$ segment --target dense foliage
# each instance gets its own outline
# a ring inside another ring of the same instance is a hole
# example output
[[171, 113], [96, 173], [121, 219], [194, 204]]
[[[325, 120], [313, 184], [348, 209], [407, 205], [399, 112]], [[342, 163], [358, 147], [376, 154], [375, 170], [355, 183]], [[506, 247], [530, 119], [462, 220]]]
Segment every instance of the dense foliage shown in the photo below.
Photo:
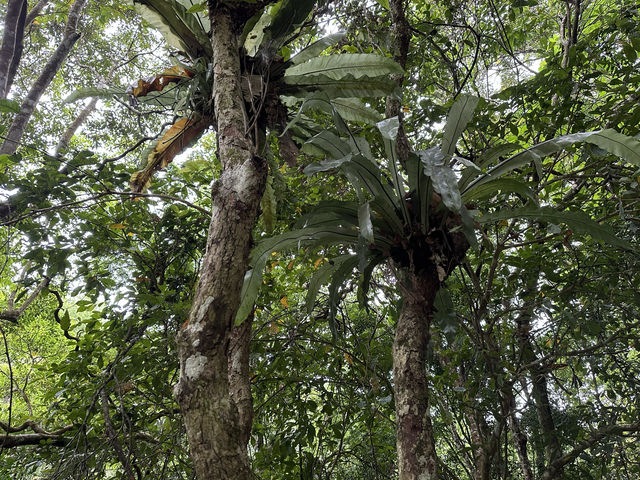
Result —
[[[253, 401], [253, 421], [248, 449], [251, 471], [259, 479], [398, 479], [396, 436], [398, 381], [393, 377], [396, 327], [412, 300], [412, 284], [427, 270], [436, 281], [422, 368], [430, 395], [427, 403], [439, 479], [632, 479], [640, 477], [640, 283], [637, 251], [640, 222], [640, 68], [640, 12], [635, 1], [598, 1], [305, 1], [264, 3], [242, 34], [243, 99], [257, 152], [268, 170], [237, 322], [252, 321], [248, 373]], [[22, 48], [14, 78], [0, 104], [0, 140], [8, 137], [34, 89], [43, 86], [17, 145], [5, 140], [0, 151], [0, 335], [0, 477], [20, 479], [194, 478], [195, 470], [174, 388], [180, 374], [176, 336], [186, 325], [204, 259], [216, 180], [224, 169], [211, 96], [214, 60], [209, 49], [208, 3], [187, 0], [107, 1], [28, 1]], [[56, 50], [68, 38], [76, 39], [47, 84], [39, 82]], [[2, 70], [11, 18], [24, 2], [11, 0], [0, 11], [5, 21], [0, 58]], [[170, 3], [181, 24], [168, 30], [150, 7]], [[69, 27], [76, 4], [77, 25]]]

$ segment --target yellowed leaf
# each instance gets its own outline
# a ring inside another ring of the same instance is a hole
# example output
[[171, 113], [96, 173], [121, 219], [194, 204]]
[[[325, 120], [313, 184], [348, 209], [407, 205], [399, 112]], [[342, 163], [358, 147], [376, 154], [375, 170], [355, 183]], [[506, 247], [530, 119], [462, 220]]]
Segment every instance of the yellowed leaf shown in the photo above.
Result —
[[275, 334], [279, 333], [280, 329], [280, 326], [274, 321], [273, 320], [270, 324], [269, 328], [269, 332], [273, 334]]
[[317, 268], [323, 263], [324, 259], [322, 258], [318, 258], [314, 263], [314, 268]]
[[145, 168], [133, 174], [130, 180], [131, 188], [134, 193], [141, 193], [149, 187], [151, 179], [155, 172], [166, 167], [175, 157], [200, 136], [203, 131], [211, 124], [211, 119], [204, 117], [195, 117], [193, 118], [182, 118], [178, 120], [166, 131], [150, 153], [147, 159], [147, 164]]
[[353, 362], [353, 358], [350, 354], [346, 353], [344, 353], [344, 357], [347, 362], [347, 363], [352, 364]]
[[293, 259], [292, 262], [291, 260], [287, 266], [287, 269], [290, 270], [293, 268], [295, 262], [294, 261]]
[[158, 92], [163, 90], [168, 84], [177, 82], [183, 79], [194, 77], [194, 72], [191, 71], [181, 66], [173, 66], [166, 69], [158, 75], [152, 77], [147, 80], [139, 79], [135, 85], [130, 85], [126, 92], [133, 96], [138, 97], [145, 96], [152, 92]]
[[280, 303], [284, 306], [282, 307], [288, 308], [289, 306], [287, 296], [283, 296], [280, 300]]
[[126, 228], [126, 225], [123, 223], [116, 223], [110, 225], [109, 228], [113, 230], [122, 230]]

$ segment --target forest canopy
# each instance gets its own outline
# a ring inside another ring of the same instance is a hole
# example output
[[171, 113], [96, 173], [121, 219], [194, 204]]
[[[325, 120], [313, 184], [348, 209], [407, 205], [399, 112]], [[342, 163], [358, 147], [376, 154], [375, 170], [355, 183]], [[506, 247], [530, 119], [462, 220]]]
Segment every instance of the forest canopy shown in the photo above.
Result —
[[640, 59], [640, 8], [629, 0], [429, 0], [105, 0], [6, 0], [0, 8], [0, 479], [258, 479], [345, 480], [640, 479]]

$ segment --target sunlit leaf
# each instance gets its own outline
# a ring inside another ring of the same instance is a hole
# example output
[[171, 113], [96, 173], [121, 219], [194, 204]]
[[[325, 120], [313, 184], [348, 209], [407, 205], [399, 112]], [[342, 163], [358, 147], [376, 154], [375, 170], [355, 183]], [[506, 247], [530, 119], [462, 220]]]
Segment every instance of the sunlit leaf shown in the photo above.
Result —
[[448, 115], [442, 142], [442, 151], [446, 159], [449, 159], [455, 151], [457, 141], [471, 119], [479, 101], [478, 97], [463, 94], [459, 96], [457, 100], [451, 108]]

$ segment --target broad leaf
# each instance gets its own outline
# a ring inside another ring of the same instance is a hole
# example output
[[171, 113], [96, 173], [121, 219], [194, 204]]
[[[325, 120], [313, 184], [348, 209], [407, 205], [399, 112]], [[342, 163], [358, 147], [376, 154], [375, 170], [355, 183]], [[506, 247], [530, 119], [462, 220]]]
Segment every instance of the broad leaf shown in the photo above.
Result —
[[361, 155], [355, 155], [350, 162], [345, 162], [341, 167], [351, 182], [365, 191], [372, 197], [371, 205], [376, 212], [381, 215], [383, 220], [393, 227], [393, 231], [401, 233], [403, 230], [403, 223], [396, 212], [400, 210], [400, 200], [389, 183], [383, 180], [384, 177], [379, 167], [363, 156]]
[[395, 140], [397, 136], [398, 132], [400, 126], [398, 116], [392, 117], [379, 122], [377, 124], [378, 129], [384, 138], [390, 140]]
[[599, 131], [578, 133], [558, 137], [535, 145], [513, 156], [489, 170], [485, 175], [480, 176], [469, 184], [464, 191], [466, 193], [515, 169], [540, 160], [540, 159], [580, 142], [592, 143], [609, 152], [619, 156], [635, 165], [640, 165], [640, 142], [630, 137], [625, 136], [611, 129]]
[[306, 311], [310, 314], [313, 310], [319, 289], [324, 285], [327, 284], [330, 278], [337, 269], [346, 261], [355, 258], [356, 255], [348, 254], [346, 255], [342, 255], [334, 258], [320, 267], [310, 280], [306, 297]]
[[609, 227], [601, 225], [592, 219], [586, 214], [580, 211], [557, 211], [550, 207], [542, 207], [540, 208], [527, 206], [515, 209], [502, 209], [494, 213], [478, 216], [476, 220], [483, 224], [516, 218], [538, 220], [555, 224], [565, 224], [574, 231], [587, 234], [593, 238], [615, 246], [629, 250], [635, 251], [634, 247], [628, 242], [613, 235]]
[[335, 227], [314, 227], [287, 232], [261, 241], [254, 249], [251, 254], [251, 268], [245, 276], [242, 289], [240, 306], [235, 320], [237, 325], [245, 320], [251, 311], [261, 285], [263, 272], [268, 258], [273, 252], [291, 249], [301, 244], [309, 245], [348, 244], [356, 245], [359, 237], [357, 230]]
[[[521, 147], [517, 144], [504, 144], [492, 148], [486, 151], [476, 162], [475, 166], [482, 170], [486, 168], [497, 160], [507, 155]], [[460, 180], [458, 184], [461, 191], [463, 191], [472, 180], [483, 173], [476, 168], [473, 167], [469, 168], [465, 168], [462, 173]]]
[[311, 138], [306, 142], [319, 148], [327, 154], [331, 159], [341, 159], [352, 153], [351, 146], [336, 135], [324, 129], [323, 131]]
[[320, 76], [335, 80], [339, 80], [350, 76], [356, 79], [364, 77], [376, 77], [402, 73], [402, 68], [395, 62], [389, 58], [373, 54], [343, 54], [339, 55], [323, 56], [313, 58], [304, 63], [292, 66], [286, 70], [285, 77], [310, 76]]
[[184, 52], [193, 60], [203, 56], [212, 57], [212, 48], [207, 33], [197, 14], [188, 13], [186, 7], [174, 0], [133, 0], [134, 6], [144, 19], [148, 22], [162, 34], [170, 45]]
[[77, 90], [68, 95], [64, 100], [65, 103], [72, 103], [83, 99], [96, 97], [97, 98], [112, 98], [114, 95], [125, 98], [128, 96], [126, 89], [118, 88], [105, 88], [89, 87]]
[[325, 75], [308, 76], [304, 75], [297, 75], [284, 77], [285, 84], [282, 88], [282, 93], [293, 96], [304, 97], [310, 92], [321, 91], [327, 94], [328, 98], [343, 98], [347, 97], [364, 98], [384, 97], [394, 92], [398, 89], [397, 83], [387, 75], [373, 78], [367, 77], [356, 78], [351, 74], [339, 79], [335, 79]]
[[289, 36], [301, 26], [309, 16], [316, 4], [316, 0], [282, 0], [280, 8], [276, 11], [270, 24], [265, 31], [265, 37], [271, 40], [269, 47], [277, 50], [285, 43]]
[[445, 159], [449, 159], [455, 151], [456, 143], [472, 117], [479, 100], [477, 97], [466, 95], [460, 95], [458, 99], [450, 109], [446, 124], [442, 142], [442, 149]]
[[335, 159], [327, 160], [320, 162], [315, 162], [307, 166], [303, 171], [306, 175], [310, 176], [316, 173], [321, 172], [333, 170], [342, 166], [342, 164], [351, 160], [354, 155], [350, 154], [346, 156], [339, 159]]
[[291, 57], [290, 62], [294, 65], [303, 63], [321, 54], [324, 50], [333, 45], [334, 45], [344, 38], [346, 34], [341, 32], [329, 35], [313, 43], [299, 52], [295, 55]]
[[415, 153], [411, 153], [408, 157], [406, 163], [407, 176], [410, 192], [410, 196], [408, 200], [411, 202], [412, 209], [414, 210], [414, 218], [420, 219], [423, 231], [425, 235], [428, 228], [428, 216], [429, 204], [431, 193], [431, 189], [430, 178], [424, 172], [424, 168], [420, 159]]
[[531, 200], [532, 201], [537, 204], [537, 200], [535, 195], [529, 186], [524, 183], [514, 179], [506, 178], [500, 178], [486, 183], [463, 195], [462, 197], [464, 201], [487, 198], [499, 191], [506, 193], [516, 193]]
[[395, 140], [399, 129], [399, 120], [397, 116], [378, 122], [377, 126], [383, 137], [388, 164], [388, 168], [392, 176], [392, 181], [397, 195], [399, 199], [399, 204], [405, 225], [409, 225], [411, 222], [405, 197], [405, 191], [404, 180], [398, 170], [398, 160], [396, 156], [396, 144]]
[[304, 98], [302, 103], [296, 115], [287, 125], [283, 132], [283, 134], [300, 120], [303, 113], [311, 109], [314, 109], [328, 113], [334, 116], [337, 114], [340, 122], [349, 121], [356, 121], [366, 123], [372, 125], [379, 121], [381, 116], [377, 111], [367, 106], [360, 100], [353, 98], [338, 98], [330, 99], [326, 93], [322, 92], [317, 92]]
[[19, 113], [20, 111], [20, 106], [16, 101], [12, 100], [4, 99], [0, 99], [0, 113]]

